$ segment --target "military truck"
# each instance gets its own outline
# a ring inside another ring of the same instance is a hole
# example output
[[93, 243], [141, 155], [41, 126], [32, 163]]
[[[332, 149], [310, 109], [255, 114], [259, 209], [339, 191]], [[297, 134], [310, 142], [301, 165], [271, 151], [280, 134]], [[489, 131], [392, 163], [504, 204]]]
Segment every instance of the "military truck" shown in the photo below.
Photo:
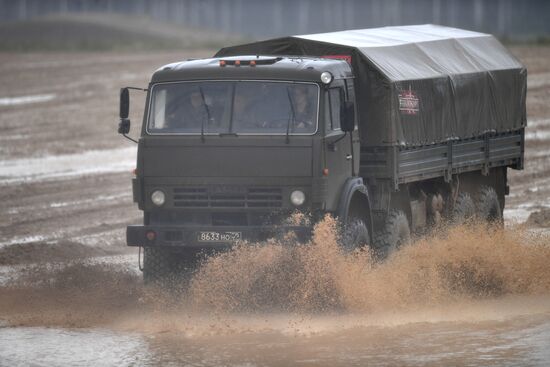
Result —
[[[294, 232], [300, 240], [309, 238], [313, 224], [329, 212], [342, 223], [341, 242], [346, 250], [368, 245], [382, 256], [400, 247], [415, 233], [422, 234], [443, 221], [462, 222], [472, 217], [490, 221], [501, 221], [508, 189], [507, 168], [522, 169], [526, 120], [526, 68], [491, 35], [434, 25], [423, 25], [356, 30], [280, 38], [223, 48], [213, 58], [183, 61], [163, 66], [154, 73], [149, 86], [139, 142], [136, 175], [133, 181], [133, 199], [144, 213], [144, 224], [127, 227], [127, 245], [144, 247], [144, 279], [155, 280], [192, 267], [200, 250], [227, 248], [239, 240], [261, 241], [284, 231]], [[129, 92], [122, 88], [119, 133], [129, 133]], [[300, 222], [286, 220], [292, 212], [307, 213], [312, 220]]]

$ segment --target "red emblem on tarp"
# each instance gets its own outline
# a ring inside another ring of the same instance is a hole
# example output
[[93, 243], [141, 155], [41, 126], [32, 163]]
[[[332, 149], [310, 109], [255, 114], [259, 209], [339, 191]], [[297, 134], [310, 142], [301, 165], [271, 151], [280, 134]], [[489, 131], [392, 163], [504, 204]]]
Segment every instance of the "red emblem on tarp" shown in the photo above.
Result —
[[323, 57], [321, 58], [335, 59], [339, 59], [344, 60], [349, 64], [351, 65], [352, 59], [351, 55], [325, 55], [320, 57]]
[[408, 90], [401, 91], [398, 95], [399, 103], [399, 110], [404, 114], [412, 115], [416, 115], [419, 111], [420, 106], [419, 99], [415, 91], [411, 91], [410, 85]]

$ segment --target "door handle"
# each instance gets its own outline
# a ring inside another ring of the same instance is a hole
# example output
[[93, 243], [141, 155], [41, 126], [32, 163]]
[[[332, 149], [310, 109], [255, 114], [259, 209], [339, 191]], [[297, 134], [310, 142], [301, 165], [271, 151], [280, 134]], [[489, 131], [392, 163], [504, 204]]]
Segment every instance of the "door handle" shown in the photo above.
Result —
[[352, 155], [351, 154], [347, 154], [346, 156], [346, 160], [351, 160], [352, 159]]

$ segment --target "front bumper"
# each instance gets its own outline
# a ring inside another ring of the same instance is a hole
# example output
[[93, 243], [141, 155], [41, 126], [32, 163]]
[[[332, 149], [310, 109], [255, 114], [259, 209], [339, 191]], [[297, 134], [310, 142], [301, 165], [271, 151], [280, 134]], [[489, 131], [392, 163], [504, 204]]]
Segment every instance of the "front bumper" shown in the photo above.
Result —
[[[237, 241], [229, 238], [230, 237], [251, 242], [257, 242], [280, 236], [290, 232], [295, 234], [298, 240], [302, 242], [306, 241], [311, 237], [312, 231], [312, 227], [308, 226], [202, 226], [170, 226], [148, 225], [132, 225], [127, 227], [127, 246], [157, 247], [164, 246], [178, 247], [211, 248], [229, 247]], [[204, 233], [218, 233], [220, 236], [209, 236], [208, 241], [200, 240]], [[239, 232], [239, 236], [231, 235]], [[150, 235], [154, 232], [154, 236]]]

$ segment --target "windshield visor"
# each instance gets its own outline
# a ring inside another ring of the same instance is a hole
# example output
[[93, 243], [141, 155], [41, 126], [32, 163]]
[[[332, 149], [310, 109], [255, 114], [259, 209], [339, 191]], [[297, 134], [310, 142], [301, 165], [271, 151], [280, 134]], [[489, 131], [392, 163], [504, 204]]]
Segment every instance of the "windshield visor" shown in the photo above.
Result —
[[218, 81], [216, 82], [190, 82], [159, 84], [153, 87], [147, 130], [148, 134], [223, 134], [227, 133], [246, 134], [271, 134], [284, 135], [288, 133], [292, 135], [310, 135], [317, 132], [319, 89], [314, 83], [301, 83], [245, 81]]

